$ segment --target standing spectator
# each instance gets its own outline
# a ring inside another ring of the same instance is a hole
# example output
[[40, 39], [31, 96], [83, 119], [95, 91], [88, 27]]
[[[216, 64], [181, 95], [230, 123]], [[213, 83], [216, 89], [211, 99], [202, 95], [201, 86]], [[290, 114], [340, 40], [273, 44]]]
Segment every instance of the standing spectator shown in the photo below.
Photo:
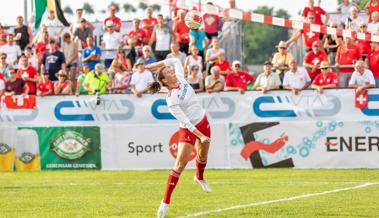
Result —
[[5, 81], [3, 77], [2, 78], [0, 73], [0, 97], [4, 94], [5, 90]]
[[204, 32], [198, 29], [191, 29], [189, 33], [190, 39], [190, 41], [189, 46], [194, 45], [198, 48], [199, 54], [202, 57], [204, 57], [204, 51], [207, 47], [209, 43], [209, 41]]
[[206, 55], [205, 59], [206, 63], [206, 71], [208, 72], [212, 66], [213, 66], [216, 61], [218, 57], [219, 52], [222, 51], [225, 53], [225, 50], [222, 48], [220, 48], [220, 43], [218, 38], [217, 37], [213, 37], [211, 41], [211, 48], [206, 51]]
[[84, 83], [85, 90], [87, 91], [89, 95], [93, 95], [97, 93], [101, 94], [105, 94], [107, 91], [107, 85], [110, 81], [108, 74], [106, 73], [105, 66], [102, 64], [98, 63], [97, 65], [96, 63], [94, 70], [88, 73], [85, 78]]
[[157, 59], [153, 56], [151, 56], [152, 51], [151, 46], [147, 45], [145, 45], [142, 50], [143, 54], [143, 56], [138, 59], [143, 61], [145, 65], [150, 64], [157, 62]]
[[338, 85], [338, 79], [336, 73], [332, 72], [329, 68], [328, 62], [324, 61], [322, 63], [321, 61], [320, 67], [321, 73], [316, 76], [311, 86], [311, 88], [315, 89], [318, 93], [323, 94], [324, 90], [325, 89], [332, 88], [336, 88]]
[[29, 93], [29, 94], [34, 95], [36, 94], [36, 83], [38, 80], [38, 73], [36, 69], [32, 66], [29, 64], [28, 59], [25, 55], [22, 55], [20, 58], [20, 65], [16, 75], [17, 77], [23, 79], [28, 87]]
[[348, 65], [353, 65], [356, 61], [361, 59], [361, 55], [359, 49], [354, 43], [353, 39], [352, 39], [348, 37], [344, 39], [344, 44], [342, 44], [338, 47], [335, 61], [339, 78], [339, 83], [340, 87], [347, 87], [348, 83], [349, 80], [354, 70], [353, 68], [347, 67], [337, 68], [340, 66]]
[[225, 52], [223, 51], [219, 51], [217, 59], [214, 65], [215, 66], [219, 67], [221, 75], [226, 76], [230, 71], [230, 64], [228, 60], [226, 60], [225, 56]]
[[142, 94], [146, 93], [148, 90], [148, 85], [153, 82], [154, 82], [154, 79], [152, 73], [146, 70], [145, 67], [144, 61], [140, 59], [139, 61], [138, 59], [134, 66], [134, 72], [131, 79], [130, 86], [131, 90], [135, 96], [140, 97], [142, 97]]
[[375, 33], [378, 30], [379, 26], [379, 12], [377, 11], [376, 11], [372, 13], [372, 20], [368, 25], [367, 31], [371, 33]]
[[5, 37], [6, 40], [7, 33], [5, 29], [1, 23], [0, 24], [0, 38]]
[[349, 1], [351, 0], [343, 0], [343, 1], [339, 6], [338, 4], [337, 11], [341, 12], [339, 20], [344, 22], [349, 16], [350, 14], [350, 8], [353, 7], [359, 8], [359, 7], [356, 3], [352, 2]]
[[168, 54], [170, 50], [170, 44], [172, 36], [172, 32], [170, 28], [164, 23], [163, 15], [159, 14], [158, 16], [157, 23], [154, 27], [149, 43], [150, 46], [152, 46], [155, 39], [155, 55], [158, 61], [164, 60]]
[[175, 37], [176, 41], [178, 42], [180, 47], [180, 51], [185, 53], [188, 54], [189, 52], [189, 34], [190, 30], [186, 24], [185, 23], [185, 11], [183, 10], [179, 10], [178, 13], [178, 19], [176, 20], [175, 21], [173, 25], [173, 30]]
[[82, 52], [82, 62], [88, 64], [90, 70], [93, 70], [96, 64], [100, 62], [101, 58], [101, 49], [94, 44], [94, 40], [93, 36], [88, 36], [86, 41], [87, 43], [87, 48], [85, 48]]
[[220, 74], [220, 68], [217, 66], [215, 66], [211, 68], [211, 75], [208, 75], [205, 79], [205, 89], [207, 93], [220, 92], [224, 90], [225, 80], [224, 76]]
[[[334, 34], [330, 35], [327, 35], [326, 39], [324, 43], [324, 48], [326, 49], [328, 56], [328, 62], [332, 65], [336, 64], [335, 63], [335, 59], [337, 51], [338, 48], [343, 41], [341, 36], [338, 36]], [[329, 26], [332, 28], [336, 28], [338, 27], [336, 22], [332, 21]]]
[[74, 38], [75, 41], [79, 43], [79, 47], [84, 49], [85, 48], [88, 46], [86, 42], [88, 36], [93, 36], [93, 32], [91, 28], [87, 25], [87, 21], [83, 18], [82, 17], [82, 21], [81, 21], [79, 26], [75, 30], [73, 34]]
[[26, 25], [24, 25], [23, 21], [24, 21], [22, 16], [18, 16], [17, 19], [17, 25], [14, 30], [15, 40], [17, 44], [18, 45], [19, 45], [22, 51], [24, 50], [27, 45], [31, 45], [33, 41], [33, 34], [31, 28]]
[[[158, 22], [157, 18], [154, 18], [153, 15], [153, 9], [150, 7], [149, 7], [145, 9], [145, 12], [146, 18], [142, 20], [142, 22], [143, 30], [144, 30], [146, 34], [146, 38], [153, 40], [154, 43], [155, 41], [154, 37], [152, 37], [152, 36], [154, 28]], [[162, 15], [162, 19], [163, 21], [163, 17]]]
[[202, 74], [200, 74], [198, 73], [199, 67], [198, 65], [193, 65], [190, 67], [190, 71], [187, 77], [187, 81], [194, 90], [197, 93], [202, 92], [204, 91], [204, 87]]
[[63, 52], [65, 57], [66, 57], [66, 67], [68, 71], [68, 78], [71, 82], [73, 85], [73, 87], [75, 87], [76, 77], [78, 65], [78, 44], [73, 40], [72, 39], [70, 34], [66, 32], [63, 36], [62, 51]]
[[[127, 36], [128, 40], [128, 44], [132, 47], [137, 46], [136, 48], [142, 48], [142, 46], [148, 43], [149, 38], [147, 38], [147, 36], [144, 30], [140, 28], [140, 21], [138, 18], [134, 18], [136, 19], [133, 19], [133, 29], [129, 32]], [[138, 49], [137, 52], [139, 51]]]
[[12, 66], [6, 62], [7, 56], [7, 54], [2, 52], [0, 54], [0, 74], [3, 79], [6, 80], [9, 78], [9, 73], [8, 71]]
[[[210, 40], [214, 37], [218, 38], [218, 33], [222, 28], [222, 22], [221, 18], [218, 15], [206, 13], [203, 15], [204, 27], [204, 32], [205, 32], [208, 39]], [[213, 5], [213, 3], [211, 2], [206, 3], [209, 5]]]
[[3, 35], [5, 34], [1, 34], [0, 37], [0, 47], [6, 44], [7, 42], [7, 34]]
[[60, 70], [57, 75], [58, 79], [58, 81], [54, 83], [54, 91], [55, 95], [71, 95], [72, 93], [72, 84], [70, 80], [68, 79], [68, 75], [66, 71]]
[[322, 16], [323, 15], [326, 17], [325, 22], [326, 23], [328, 23], [329, 18], [329, 14], [320, 7], [318, 6], [314, 6], [314, 0], [308, 0], [308, 6], [304, 8], [302, 12], [302, 16], [304, 19], [305, 21], [306, 17], [307, 19], [308, 13], [313, 13], [315, 17], [315, 24], [323, 25]]
[[365, 68], [365, 63], [362, 61], [357, 61], [355, 65], [355, 70], [353, 73], [349, 82], [349, 86], [350, 88], [354, 88], [356, 92], [360, 93], [364, 93], [367, 89], [371, 88], [375, 88], [375, 80], [373, 74], [370, 70], [366, 69]]
[[266, 93], [271, 90], [277, 90], [280, 88], [281, 84], [281, 82], [278, 74], [274, 73], [272, 73], [272, 63], [268, 61], [267, 60], [264, 64], [264, 72], [259, 75], [258, 76], [256, 80], [254, 85], [254, 89], [263, 92], [261, 93]]
[[272, 60], [272, 64], [275, 69], [275, 71], [279, 76], [280, 80], [283, 81], [284, 76], [285, 72], [287, 72], [288, 71], [289, 61], [293, 59], [293, 58], [292, 54], [287, 51], [287, 45], [285, 41], [280, 41], [277, 46], [278, 52], [274, 54]]
[[53, 82], [49, 80], [49, 76], [48, 72], [43, 72], [45, 73], [41, 73], [41, 75], [37, 84], [37, 96], [43, 96], [54, 95], [54, 86]]
[[5, 95], [8, 96], [23, 95], [27, 95], [29, 91], [28, 88], [28, 87], [23, 79], [19, 78], [16, 77], [16, 72], [14, 68], [9, 68], [8, 73], [9, 71], [9, 77], [5, 84]]
[[[357, 39], [357, 43], [356, 43], [358, 47], [363, 60], [365, 60], [367, 56], [370, 52], [371, 48], [370, 41]], [[359, 31], [357, 32], [365, 34], [367, 36], [364, 38], [369, 38], [367, 37], [371, 34], [367, 32], [367, 24], [363, 22], [359, 24]]]
[[113, 69], [115, 72], [114, 78], [112, 80], [110, 84], [109, 89], [110, 93], [117, 94], [124, 94], [128, 93], [129, 88], [129, 84], [131, 77], [130, 75], [121, 64], [115, 64], [114, 66], [113, 64]]
[[87, 74], [91, 71], [89, 66], [88, 63], [84, 63], [83, 62], [82, 67], [78, 76], [76, 84], [75, 93], [76, 96], [82, 95], [86, 95], [88, 94], [88, 90], [87, 92], [84, 85], [84, 81], [85, 79]]
[[28, 46], [27, 46], [24, 51], [24, 55], [27, 57], [29, 64], [33, 66], [36, 69], [40, 68], [39, 67], [37, 59], [33, 54], [33, 52], [32, 47]]
[[124, 51], [125, 50], [119, 49], [116, 54], [116, 58], [114, 59], [110, 68], [110, 69], [115, 70], [113, 69], [115, 65], [120, 64], [126, 71], [130, 72], [132, 71], [131, 60], [127, 57], [126, 56]]
[[350, 10], [350, 16], [346, 19], [345, 24], [345, 29], [349, 29], [348, 30], [357, 32], [359, 29], [359, 24], [365, 21], [360, 17], [359, 16], [359, 9], [355, 7], [351, 7]]
[[122, 48], [123, 47], [122, 42], [122, 35], [118, 32], [115, 31], [115, 24], [110, 20], [109, 19], [106, 23], [107, 32], [104, 33], [103, 38], [102, 46], [105, 50], [106, 48], [104, 62], [106, 69], [108, 69], [116, 55], [116, 52], [118, 48]]
[[40, 24], [47, 27], [47, 30], [50, 36], [51, 37], [57, 41], [59, 41], [59, 37], [60, 37], [63, 31], [64, 27], [60, 21], [56, 18], [55, 11], [51, 10], [52, 11], [49, 11], [48, 17]]
[[190, 67], [194, 65], [198, 65], [199, 66], [198, 73], [201, 74], [202, 74], [203, 70], [203, 63], [202, 58], [203, 57], [199, 56], [199, 52], [198, 49], [195, 45], [191, 45], [193, 46], [190, 46], [190, 51], [191, 55], [187, 56], [187, 57], [184, 63], [184, 69], [186, 72], [186, 76], [190, 71]]
[[375, 79], [375, 83], [377, 88], [379, 87], [379, 42], [376, 42], [372, 41], [371, 44], [371, 50], [367, 58], [366, 59], [366, 64], [368, 67], [373, 73], [373, 75]]
[[122, 24], [122, 22], [120, 18], [116, 16], [117, 8], [112, 2], [108, 7], [109, 16], [104, 20], [103, 24], [103, 28], [106, 32], [110, 30], [107, 27], [107, 22], [110, 21], [115, 25], [114, 29], [116, 32], [120, 32]]
[[311, 79], [312, 79], [316, 78], [314, 77], [321, 73], [320, 69], [319, 69], [321, 61], [326, 61], [328, 60], [326, 52], [323, 49], [319, 41], [315, 41], [312, 45], [312, 51], [311, 51], [305, 55], [307, 56], [304, 57], [303, 66], [306, 67], [306, 68]]
[[42, 64], [42, 61], [44, 53], [48, 50], [48, 46], [50, 38], [50, 37], [47, 31], [43, 31], [41, 34], [41, 36], [38, 40], [35, 45], [35, 51], [37, 58], [38, 65]]
[[289, 66], [290, 70], [286, 73], [283, 80], [283, 84], [282, 84], [284, 89], [289, 90], [295, 95], [299, 95], [300, 91], [308, 87], [311, 82], [311, 80], [306, 70], [304, 69], [298, 68], [297, 65], [296, 60], [292, 59], [289, 64]]
[[6, 62], [10, 65], [14, 67], [12, 68], [17, 68], [17, 65], [18, 59], [21, 55], [21, 51], [20, 47], [16, 44], [14, 42], [14, 38], [13, 34], [8, 34], [7, 39], [7, 44], [3, 45], [0, 49], [0, 52], [8, 54], [7, 55], [7, 57]]
[[41, 68], [42, 73], [47, 72], [49, 73], [49, 80], [53, 81], [57, 81], [57, 79], [56, 75], [61, 69], [64, 70], [66, 69], [66, 60], [64, 55], [61, 51], [57, 50], [57, 46], [55, 40], [51, 39], [48, 46], [48, 50], [44, 53], [42, 61]]
[[77, 8], [75, 12], [75, 17], [73, 21], [71, 23], [70, 28], [70, 32], [73, 34], [76, 30], [80, 26], [83, 21], [84, 20], [87, 27], [88, 27], [93, 31], [95, 28], [93, 24], [87, 20], [83, 18], [83, 9], [81, 8]]
[[371, 0], [369, 1], [368, 1], [365, 7], [366, 11], [367, 10], [369, 17], [368, 15], [369, 19], [369, 22], [373, 21], [372, 20], [372, 14], [376, 11], [378, 11], [379, 13], [379, 1], [377, 0]]
[[240, 62], [236, 60], [237, 61], [233, 61], [232, 67], [232, 71], [226, 76], [226, 83], [225, 81], [226, 90], [231, 91], [239, 91], [242, 95], [247, 90], [247, 86], [254, 82], [254, 77], [248, 73], [240, 70], [241, 68], [241, 64]]
[[168, 54], [166, 58], [168, 59], [171, 58], [176, 58], [180, 60], [183, 66], [186, 58], [186, 57], [185, 53], [184, 53], [180, 51], [180, 47], [178, 42], [171, 42], [170, 47], [171, 53]]

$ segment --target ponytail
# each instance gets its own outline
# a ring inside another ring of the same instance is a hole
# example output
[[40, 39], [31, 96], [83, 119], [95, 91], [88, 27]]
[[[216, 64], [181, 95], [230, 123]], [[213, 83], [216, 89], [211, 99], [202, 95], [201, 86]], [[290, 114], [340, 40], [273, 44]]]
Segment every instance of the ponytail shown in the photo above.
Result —
[[148, 85], [148, 92], [152, 94], [158, 93], [161, 89], [161, 84], [159, 82], [155, 81], [151, 83]]

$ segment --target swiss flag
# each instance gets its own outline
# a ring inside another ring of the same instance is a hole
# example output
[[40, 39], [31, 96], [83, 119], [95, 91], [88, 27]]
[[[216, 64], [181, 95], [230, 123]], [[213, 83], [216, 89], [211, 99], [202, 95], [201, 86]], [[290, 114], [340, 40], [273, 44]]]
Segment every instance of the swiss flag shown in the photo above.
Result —
[[31, 95], [25, 96], [20, 95], [16, 96], [3, 96], [2, 98], [2, 102], [8, 110], [9, 109], [34, 109], [36, 105], [36, 97], [35, 95]]
[[363, 109], [368, 108], [368, 92], [366, 89], [366, 91], [362, 93], [360, 92], [356, 92], [355, 95], [355, 107], [359, 109]]

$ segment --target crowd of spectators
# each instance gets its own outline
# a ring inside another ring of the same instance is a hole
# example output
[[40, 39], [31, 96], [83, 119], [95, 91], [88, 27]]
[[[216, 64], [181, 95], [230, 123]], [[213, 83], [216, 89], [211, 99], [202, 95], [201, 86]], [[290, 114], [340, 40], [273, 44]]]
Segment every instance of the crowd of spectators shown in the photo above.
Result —
[[[178, 10], [169, 27], [163, 15], [159, 14], [155, 17], [152, 9], [147, 7], [144, 19], [134, 18], [132, 30], [127, 33], [121, 32], [122, 23], [117, 14], [115, 4], [108, 5], [109, 16], [103, 22], [104, 33], [100, 47], [96, 46], [93, 35], [94, 25], [83, 17], [83, 9], [77, 9], [70, 27], [67, 31], [51, 11], [37, 32], [25, 24], [22, 16], [16, 18], [17, 24], [13, 30], [6, 32], [0, 25], [0, 95], [65, 95], [122, 94], [132, 94], [141, 98], [147, 91], [148, 84], [155, 80], [154, 75], [144, 66], [168, 58], [177, 58], [182, 62], [187, 80], [196, 92], [204, 92], [237, 91], [242, 94], [250, 89], [266, 93], [271, 90], [285, 89], [297, 94], [303, 89], [312, 88], [322, 94], [324, 89], [341, 87], [345, 88], [350, 87], [360, 91], [379, 86], [379, 43], [332, 35], [325, 35], [309, 30], [300, 30], [286, 41], [280, 41], [277, 46], [278, 52], [273, 54], [272, 58], [264, 63], [262, 73], [255, 76], [243, 69], [240, 60], [226, 60], [224, 50], [234, 48], [222, 48], [218, 37], [223, 25], [223, 19], [216, 15], [203, 14], [204, 25], [199, 29], [189, 29], [184, 22], [186, 10]], [[302, 11], [303, 22], [325, 25], [330, 27], [346, 29], [363, 33], [379, 34], [379, 0], [370, 0], [365, 9], [368, 11], [368, 21], [358, 16], [359, 6], [347, 0], [337, 7], [338, 19], [331, 19], [328, 13], [320, 7], [314, 5], [314, 0], [308, 0], [308, 4]], [[300, 67], [287, 48], [301, 37], [304, 37], [304, 46], [307, 52]]]

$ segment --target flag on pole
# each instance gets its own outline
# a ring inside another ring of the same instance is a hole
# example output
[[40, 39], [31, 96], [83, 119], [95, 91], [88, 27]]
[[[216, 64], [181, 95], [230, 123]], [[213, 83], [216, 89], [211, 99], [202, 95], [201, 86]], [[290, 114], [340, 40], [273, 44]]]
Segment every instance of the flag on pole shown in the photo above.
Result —
[[359, 109], [363, 109], [368, 108], [368, 92], [366, 89], [366, 91], [362, 93], [358, 92], [355, 93], [355, 107]]
[[65, 26], [69, 26], [69, 24], [64, 16], [64, 15], [63, 11], [61, 7], [60, 0], [34, 0], [35, 4], [35, 20], [36, 18], [35, 24], [35, 28], [39, 28], [40, 25], [42, 21], [43, 17], [46, 17], [45, 13], [46, 14], [50, 11], [54, 11], [55, 15], [56, 18]]

